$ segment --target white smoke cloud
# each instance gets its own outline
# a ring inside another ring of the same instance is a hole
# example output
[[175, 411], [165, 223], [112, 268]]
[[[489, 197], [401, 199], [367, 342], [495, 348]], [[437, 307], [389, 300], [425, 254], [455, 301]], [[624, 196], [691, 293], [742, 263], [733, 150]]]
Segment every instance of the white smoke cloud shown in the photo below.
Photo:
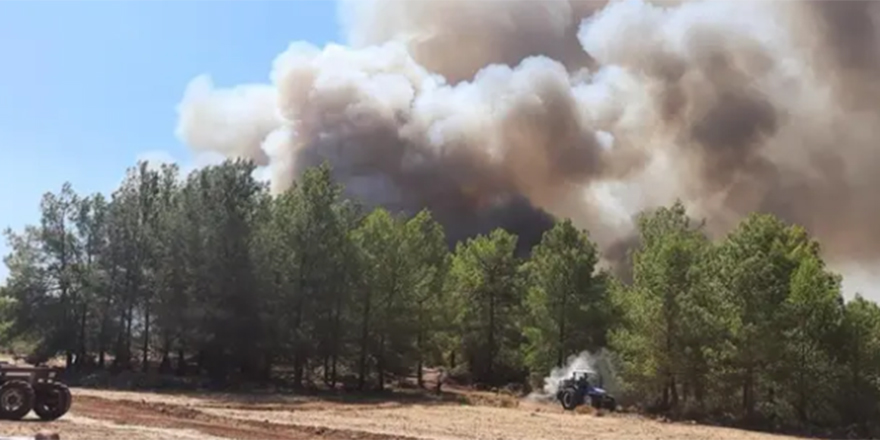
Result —
[[603, 349], [594, 354], [584, 351], [576, 355], [569, 356], [563, 366], [553, 368], [543, 380], [543, 387], [538, 391], [531, 393], [527, 398], [539, 400], [550, 400], [554, 399], [562, 381], [572, 377], [573, 373], [581, 371], [586, 371], [595, 376], [596, 380], [601, 380], [601, 384], [596, 382], [595, 386], [601, 386], [612, 395], [619, 389], [615, 382], [617, 378], [611, 360], [610, 352]]
[[[215, 89], [210, 76], [200, 76], [193, 79], [187, 86], [182, 100], [178, 107], [179, 118], [176, 133], [178, 137], [185, 139], [188, 145], [197, 151], [207, 151], [219, 153], [227, 157], [252, 159], [263, 166], [267, 163], [261, 148], [262, 141], [272, 131], [282, 126], [283, 121], [277, 114], [276, 104], [277, 94], [273, 87], [265, 85], [247, 85], [226, 89]], [[193, 131], [191, 127], [200, 127]]]
[[[275, 191], [284, 191], [304, 168], [327, 159], [349, 192], [369, 203], [412, 211], [428, 206], [455, 236], [507, 224], [522, 236], [534, 235], [544, 221], [534, 208], [570, 218], [590, 230], [600, 246], [609, 247], [630, 236], [633, 213], [682, 198], [695, 215], [706, 217], [714, 234], [723, 233], [750, 211], [767, 210], [804, 225], [819, 237], [837, 268], [880, 260], [879, 200], [869, 189], [880, 183], [873, 170], [880, 162], [872, 137], [880, 112], [860, 102], [880, 97], [876, 84], [880, 70], [868, 61], [880, 53], [873, 35], [854, 34], [852, 29], [874, 29], [870, 3], [703, 1], [664, 2], [641, 0], [597, 1], [358, 0], [341, 2], [340, 18], [348, 45], [293, 43], [271, 63], [270, 82], [217, 89], [207, 75], [196, 78], [187, 87], [179, 107], [177, 135], [194, 150], [256, 160]], [[839, 16], [871, 21], [861, 28], [849, 26]]]

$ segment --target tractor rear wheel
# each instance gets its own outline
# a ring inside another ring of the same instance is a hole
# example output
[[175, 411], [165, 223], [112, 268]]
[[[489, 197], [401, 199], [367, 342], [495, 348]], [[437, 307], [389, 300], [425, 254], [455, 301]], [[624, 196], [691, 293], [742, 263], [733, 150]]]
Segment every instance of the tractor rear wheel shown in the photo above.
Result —
[[7, 420], [20, 420], [33, 409], [35, 398], [35, 394], [34, 390], [28, 382], [17, 380], [13, 380], [3, 383], [0, 387], [0, 419]]
[[569, 388], [562, 391], [561, 399], [560, 400], [564, 409], [567, 410], [573, 410], [580, 404], [577, 391]]
[[603, 403], [604, 410], [605, 409], [612, 412], [616, 411], [617, 407], [615, 398], [608, 396], [606, 396]]
[[36, 403], [34, 407], [34, 411], [42, 420], [47, 421], [55, 420], [67, 413], [71, 405], [72, 397], [68, 387], [60, 383], [50, 383], [38, 387], [36, 391]]

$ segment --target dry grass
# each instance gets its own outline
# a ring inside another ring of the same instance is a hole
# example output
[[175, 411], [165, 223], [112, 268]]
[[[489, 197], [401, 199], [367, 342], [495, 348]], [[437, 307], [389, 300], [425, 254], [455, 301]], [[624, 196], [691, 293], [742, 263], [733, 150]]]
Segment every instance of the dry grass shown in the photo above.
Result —
[[458, 391], [457, 393], [460, 397], [461, 401], [469, 405], [480, 406], [485, 406], [505, 408], [515, 408], [519, 407], [521, 399], [518, 397], [509, 393], [499, 392], [495, 393], [491, 392], [464, 392]]

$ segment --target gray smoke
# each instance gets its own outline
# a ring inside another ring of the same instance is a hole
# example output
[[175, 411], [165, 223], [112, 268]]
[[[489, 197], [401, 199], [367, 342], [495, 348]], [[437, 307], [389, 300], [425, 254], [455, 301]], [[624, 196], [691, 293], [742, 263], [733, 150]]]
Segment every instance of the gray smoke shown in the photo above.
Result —
[[612, 395], [619, 395], [620, 389], [618, 376], [614, 367], [614, 354], [602, 348], [595, 353], [584, 351], [575, 355], [569, 356], [563, 366], [553, 368], [543, 380], [543, 387], [529, 394], [528, 398], [534, 400], [553, 400], [563, 381], [572, 377], [575, 372], [589, 372], [593, 386], [601, 387]]
[[750, 211], [768, 211], [805, 226], [820, 238], [830, 259], [843, 269], [870, 263], [880, 258], [880, 198], [872, 193], [880, 182], [880, 149], [874, 146], [875, 127], [880, 126], [877, 22], [880, 2], [651, 1], [506, 0], [359, 0], [342, 3], [340, 16], [348, 36], [347, 45], [294, 43], [273, 61], [270, 84], [243, 85], [229, 89], [215, 89], [207, 76], [192, 80], [181, 103], [178, 135], [195, 150], [253, 159], [268, 169], [274, 191], [286, 189], [304, 168], [328, 159], [351, 194], [373, 204], [409, 211], [429, 207], [457, 238], [503, 225], [535, 241], [554, 215], [574, 218], [604, 248], [618, 251], [630, 239], [633, 213], [682, 198], [696, 216], [707, 218], [712, 233], [722, 234]]

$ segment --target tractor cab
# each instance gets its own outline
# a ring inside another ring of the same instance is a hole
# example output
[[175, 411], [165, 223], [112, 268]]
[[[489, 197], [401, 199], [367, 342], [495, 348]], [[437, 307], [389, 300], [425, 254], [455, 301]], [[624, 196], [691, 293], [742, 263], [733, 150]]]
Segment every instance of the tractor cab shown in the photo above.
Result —
[[601, 377], [595, 372], [587, 370], [574, 370], [569, 378], [566, 382], [587, 393], [593, 389], [597, 389], [601, 391]]
[[588, 370], [574, 370], [572, 374], [571, 378], [574, 382], [588, 384], [597, 382], [598, 375]]

